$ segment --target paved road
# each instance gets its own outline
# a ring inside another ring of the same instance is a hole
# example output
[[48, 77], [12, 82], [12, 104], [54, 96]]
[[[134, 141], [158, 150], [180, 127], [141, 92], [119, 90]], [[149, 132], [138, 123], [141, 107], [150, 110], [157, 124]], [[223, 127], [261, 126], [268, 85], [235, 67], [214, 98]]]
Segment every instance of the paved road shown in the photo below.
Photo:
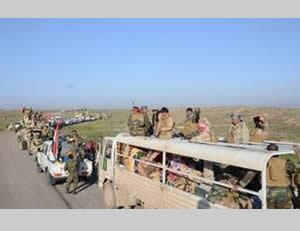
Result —
[[1, 132], [0, 135], [0, 209], [81, 209], [98, 209], [104, 208], [103, 198], [103, 194], [99, 189], [96, 184], [81, 182], [79, 185], [78, 195], [65, 195], [65, 184], [53, 186], [47, 186], [45, 174], [36, 172], [35, 163], [32, 156], [29, 156], [26, 151], [19, 151], [15, 134], [11, 132]]

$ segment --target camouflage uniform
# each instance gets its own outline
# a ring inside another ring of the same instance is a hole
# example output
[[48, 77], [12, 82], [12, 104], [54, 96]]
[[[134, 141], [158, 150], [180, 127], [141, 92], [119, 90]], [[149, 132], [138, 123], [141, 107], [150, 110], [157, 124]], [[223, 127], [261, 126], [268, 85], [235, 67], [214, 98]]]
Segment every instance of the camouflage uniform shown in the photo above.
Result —
[[[212, 203], [216, 203], [231, 208], [235, 209], [244, 208], [252, 208], [252, 204], [248, 202], [250, 198], [250, 196], [244, 193], [238, 192], [233, 192], [228, 188], [216, 185], [214, 185], [208, 196], [208, 198]], [[239, 186], [245, 188], [250, 184], [256, 175], [256, 172], [240, 168], [230, 167], [230, 166], [225, 169], [221, 175], [217, 177], [219, 181], [226, 184]]]
[[78, 161], [74, 158], [68, 162], [65, 166], [65, 171], [68, 171], [69, 173], [69, 175], [67, 179], [66, 192], [67, 193], [69, 193], [70, 187], [73, 182], [73, 192], [75, 195], [78, 183], [78, 178], [79, 172], [78, 174], [79, 169], [79, 165]]
[[236, 144], [244, 144], [249, 142], [249, 130], [245, 122], [241, 122], [236, 125], [231, 124], [227, 138], [227, 142], [229, 143]]
[[300, 168], [293, 163], [292, 161], [288, 161], [277, 157], [275, 157], [270, 160], [268, 164], [267, 175], [267, 205], [269, 209], [291, 209], [293, 206], [292, 197], [292, 193], [290, 188], [291, 182], [288, 176], [296, 173], [300, 173]]
[[84, 149], [82, 145], [83, 141], [81, 137], [78, 135], [74, 135], [73, 138], [73, 148], [76, 155], [75, 154], [75, 158], [77, 158], [77, 154], [79, 154], [81, 160], [83, 160], [85, 158], [85, 154]]
[[150, 122], [148, 116], [146, 116], [142, 113], [133, 113], [135, 114], [131, 114], [128, 120], [128, 126], [130, 131], [130, 135], [133, 136], [145, 136], [147, 131], [147, 127], [148, 127]]
[[145, 135], [147, 136], [151, 136], [153, 132], [152, 130], [151, 132], [151, 128], [153, 129], [152, 125], [151, 123], [147, 112], [144, 113], [145, 129]]

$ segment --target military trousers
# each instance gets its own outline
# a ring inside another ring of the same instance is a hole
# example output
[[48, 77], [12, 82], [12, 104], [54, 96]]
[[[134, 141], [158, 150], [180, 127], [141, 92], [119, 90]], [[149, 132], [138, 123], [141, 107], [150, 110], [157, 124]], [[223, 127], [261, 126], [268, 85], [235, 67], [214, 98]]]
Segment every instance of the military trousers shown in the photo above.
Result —
[[293, 207], [292, 197], [292, 193], [289, 187], [268, 187], [267, 190], [267, 205], [268, 209], [292, 209]]
[[75, 192], [77, 188], [79, 179], [78, 173], [77, 172], [75, 173], [70, 173], [69, 177], [67, 179], [66, 192], [69, 192], [71, 184], [73, 183], [73, 192]]

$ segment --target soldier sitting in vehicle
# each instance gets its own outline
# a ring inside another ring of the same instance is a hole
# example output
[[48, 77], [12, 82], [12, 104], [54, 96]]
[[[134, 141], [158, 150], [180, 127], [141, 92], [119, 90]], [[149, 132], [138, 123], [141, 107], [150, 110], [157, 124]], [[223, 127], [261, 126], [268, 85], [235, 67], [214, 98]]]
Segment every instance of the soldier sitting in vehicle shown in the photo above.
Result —
[[209, 195], [209, 200], [214, 203], [222, 204], [228, 207], [236, 209], [239, 208], [249, 208], [247, 209], [260, 208], [261, 206], [261, 202], [258, 197], [239, 192], [238, 193], [238, 188], [242, 188], [254, 191], [259, 191], [261, 188], [260, 176], [257, 172], [245, 169], [232, 166], [229, 166], [224, 169], [220, 169], [216, 177], [216, 181], [227, 184], [234, 186], [230, 189], [222, 186], [214, 185]]

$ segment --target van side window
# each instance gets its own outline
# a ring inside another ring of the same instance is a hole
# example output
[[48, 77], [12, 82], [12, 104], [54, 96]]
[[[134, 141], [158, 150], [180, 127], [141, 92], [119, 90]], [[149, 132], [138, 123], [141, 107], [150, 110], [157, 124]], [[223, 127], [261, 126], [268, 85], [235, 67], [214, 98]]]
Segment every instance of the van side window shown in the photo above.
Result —
[[117, 161], [119, 165], [125, 168], [129, 171], [144, 177], [146, 177], [154, 181], [162, 182], [162, 164], [163, 156], [162, 152], [146, 149], [125, 144], [118, 143], [117, 146], [118, 154]]
[[112, 153], [112, 142], [111, 140], [107, 140], [105, 147], [105, 153], [104, 151], [105, 158], [110, 159], [111, 159]]
[[[260, 200], [256, 194], [261, 188], [261, 174], [255, 171], [232, 166], [226, 166], [221, 164], [195, 159], [168, 153], [167, 156], [167, 161], [166, 184], [169, 186], [194, 195], [206, 199], [212, 203], [222, 205], [231, 208], [261, 208]], [[246, 190], [252, 193], [236, 191], [238, 192], [232, 192], [233, 185]]]

